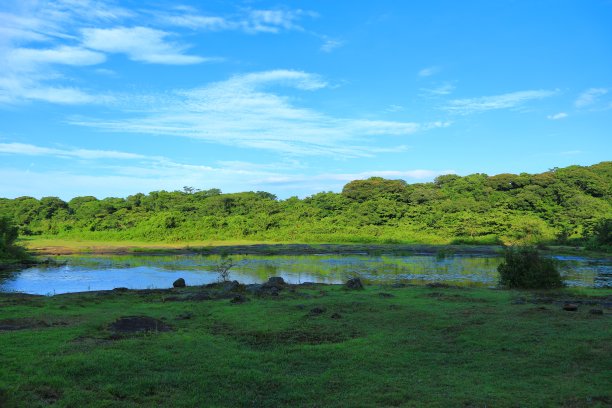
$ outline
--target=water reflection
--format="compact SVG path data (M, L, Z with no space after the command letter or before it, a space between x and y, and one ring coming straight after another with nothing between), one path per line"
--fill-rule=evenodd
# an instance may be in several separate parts
M271 276L281 276L290 283L312 282L341 283L354 276L377 282L442 282L472 286L494 286L498 278L496 269L502 259L496 256L466 255L439 257L428 255L393 256L389 255L321 255L285 256L238 255L230 257L238 264L231 271L231 278L246 283L264 282ZM0 277L0 290L44 294L111 289L116 287L141 288L168 288L177 277L183 277L189 285L198 285L218 281L218 276L214 269L221 260L221 256L183 255L120 255L110 256L89 255L56 257L59 262L66 262L64 266L31 268ZM612 286L612 266L609 260L556 256L559 267L568 284L572 286Z

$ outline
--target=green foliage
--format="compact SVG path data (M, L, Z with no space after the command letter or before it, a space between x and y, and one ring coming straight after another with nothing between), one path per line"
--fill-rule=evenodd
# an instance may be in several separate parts
M504 261L499 265L498 270L500 276L499 283L502 287L510 288L533 289L548 289L562 287L563 282L554 262L552 259L541 257L536 248L529 246L522 246L518 247L509 247L505 249L504 256Z
M406 194L408 191L408 186L406 182L402 180L389 180L379 177L372 177L366 180L358 180L352 181L345 185L341 193L347 198L361 202L365 201L369 199L381 197L399 201L406 199Z
M23 248L15 244L18 237L18 229L8 217L0 217L0 261L13 261L25 259L27 256Z
M560 243L610 249L593 237L602 235L595 231L603 220L612 219L612 162L604 162L588 167L572 166L539 174L504 174L493 176L479 173L466 176L450 175L438 176L433 183L408 184L402 180L389 180L379 177L352 181L345 185L341 193L323 192L301 199L294 197L280 201L272 194L263 191L224 194L218 189L200 190L186 185L181 191L154 191L147 194L138 193L124 198L75 197L67 203L56 197L0 199L0 213L13 219L22 236L39 235L70 239L112 241L129 240L178 242L182 241L231 240L298 242L410 243L447 244L453 242L523 244L531 245Z
M602 219L594 228L594 234L587 246L591 249L605 249L610 250L612 247L612 219L608 218L609 219Z
M18 236L18 227L14 226L12 222L9 218L5 217L0 217L0 254L5 255L13 245Z

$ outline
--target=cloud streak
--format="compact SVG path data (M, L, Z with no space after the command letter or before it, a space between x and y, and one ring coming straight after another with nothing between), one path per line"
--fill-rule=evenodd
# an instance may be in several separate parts
M82 30L83 37L82 42L85 47L95 50L110 53L122 53L127 55L131 60L140 62L175 65L197 64L211 59L207 59L199 56L183 54L186 46L166 41L170 33L159 30L139 26L135 27L120 27L108 29L90 28Z
M227 192L234 192L254 190L270 190L275 193L287 191L294 195L298 192L303 196L332 189L339 191L345 183L357 179L364 179L375 176L390 178L400 178L413 181L428 181L439 175L455 172L451 170L430 170L426 169L402 170L374 170L355 173L331 172L304 174L310 169L299 162L286 160L271 164L254 163L241 161L217 161L214 165L185 163L179 163L162 156L151 156L111 150L96 150L76 148L56 148L20 143L0 143L0 155L46 156L64 160L75 160L94 172L85 175L76 168L68 166L69 170L42 170L39 165L27 170L22 169L0 168L0 176L3 180L3 196L10 197L31 195L31 191L37 191L37 196L56 195L62 191L70 193L63 199L69 199L77 195L112 196L125 196L139 192L146 192L163 189L175 190L187 185L203 188L222 188ZM109 159L117 160L109 163Z
M422 123L334 117L312 109L296 106L289 97L270 91L280 86L303 91L315 91L328 85L323 79L316 75L300 71L284 70L274 70L234 76L227 80L210 84L201 88L179 91L162 105L143 108L148 113L122 120L74 119L70 123L116 132L186 137L235 147L263 149L291 155L321 155L347 158L354 157L372 157L378 150L371 145L372 141L380 142L380 137L401 138L422 131L449 126L447 122L436 122ZM381 149L401 151L404 145Z
M448 112L461 115L466 115L495 110L515 108L522 106L531 101L543 99L556 95L559 91L543 90L526 90L498 95L473 98L451 100L444 108Z
M249 34L268 33L277 34L283 31L305 31L298 21L305 17L316 17L316 13L299 9L246 9L237 15L231 16L221 16L200 14L196 9L189 7L182 7L170 12L151 11L158 21L166 25L188 28L193 30L214 31L242 31Z
M585 108L595 104L598 101L600 97L605 95L608 93L608 89L604 88L590 88L579 95L574 104L578 108Z
M547 118L551 120L559 120L568 117L568 114L564 112L559 112L559 113L551 115L548 115Z
M139 159L146 158L146 156L130 153L108 150L71 149L63 149L43 147L30 144L18 143L0 143L0 154L9 154L35 156L49 156L63 158L94 159Z

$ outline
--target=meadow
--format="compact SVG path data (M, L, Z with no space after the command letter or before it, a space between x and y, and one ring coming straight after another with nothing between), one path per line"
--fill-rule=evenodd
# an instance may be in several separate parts
M368 285L364 290L349 290L340 285L284 285L272 291L228 283L163 290L118 290L47 297L0 293L0 403L3 407L84 406L100 407L157 406L187 407L194 406L320 407L329 406L377 407L382 406L606 407L612 404L609 381L612 370L610 311L612 291L608 289L563 289L551 291L521 291L449 287L445 285L413 286ZM562 310L567 301L579 306L576 312Z

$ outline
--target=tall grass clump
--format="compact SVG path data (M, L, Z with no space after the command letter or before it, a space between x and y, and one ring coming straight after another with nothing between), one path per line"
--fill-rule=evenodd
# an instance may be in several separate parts
M536 248L531 246L526 246L512 247L505 248L504 260L498 267L500 286L507 288L536 289L547 289L556 288L564 286L563 281L556 267L554 260L542 257Z

